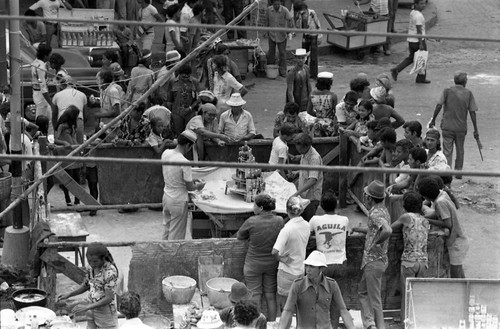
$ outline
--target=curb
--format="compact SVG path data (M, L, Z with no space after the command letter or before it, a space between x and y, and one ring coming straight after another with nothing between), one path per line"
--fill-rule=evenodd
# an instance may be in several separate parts
M436 25L438 21L437 6L433 3L428 3L425 8L423 12L426 19L425 27L427 31ZM328 44L324 39L324 44L318 47L318 56L322 56L334 54L335 46ZM397 43L406 41L406 37L396 37L391 40L393 45ZM405 30L397 32L403 33L407 33L409 29L405 28Z

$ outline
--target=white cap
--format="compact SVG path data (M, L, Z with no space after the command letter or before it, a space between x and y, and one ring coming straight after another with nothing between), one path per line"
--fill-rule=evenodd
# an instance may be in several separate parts
M333 79L333 73L329 72L320 72L319 74L318 72L317 78L320 78Z
M327 267L326 258L325 254L319 251L315 250L309 256L304 262L304 265L308 265L318 267Z

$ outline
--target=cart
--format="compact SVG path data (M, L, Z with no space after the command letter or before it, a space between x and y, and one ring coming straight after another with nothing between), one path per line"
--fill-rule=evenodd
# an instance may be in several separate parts
M347 11L346 15L342 17L326 13L324 13L325 18L330 26L329 30L344 31L359 31L381 33L387 32L389 17L376 15L369 12L358 13L358 12ZM387 42L387 37L379 36L353 35L328 34L327 41L330 44L348 51L354 50L357 59L363 59L363 58L371 47L386 44Z

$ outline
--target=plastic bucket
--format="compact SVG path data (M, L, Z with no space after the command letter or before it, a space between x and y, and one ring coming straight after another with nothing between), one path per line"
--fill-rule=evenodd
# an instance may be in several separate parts
M266 65L266 74L267 78L272 79L276 79L279 75L279 66L277 65Z
M221 309L228 307L232 305L229 299L229 295L233 284L238 282L237 280L230 278L221 277L219 278L213 278L207 281L206 285L207 287L207 294L209 301L212 306L216 308Z
M171 276L163 279L162 282L162 289L165 299L171 304L186 304L190 303L195 293L196 287L196 280L186 276Z
M198 278L199 288L202 293L206 293L207 289L206 284L208 280L219 277L223 277L224 273L224 262L222 256L212 255L214 256L202 256L198 257Z

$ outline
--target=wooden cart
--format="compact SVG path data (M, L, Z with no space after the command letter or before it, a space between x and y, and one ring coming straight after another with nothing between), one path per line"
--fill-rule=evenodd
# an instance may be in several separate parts
M337 16L332 14L324 13L325 18L330 26L329 30L344 31L359 31L381 33L387 32L388 23L389 19L388 16L381 16L358 13L349 11L344 17ZM355 50L356 58L362 60L371 47L382 45L387 43L387 38L380 36L352 35L328 34L327 41L330 44L348 51Z

